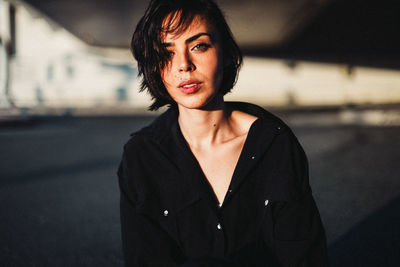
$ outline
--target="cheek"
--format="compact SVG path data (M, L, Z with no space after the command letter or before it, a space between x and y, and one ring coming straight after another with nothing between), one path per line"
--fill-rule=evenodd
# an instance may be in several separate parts
M209 70L210 73L209 73L213 78L213 82L214 86L218 87L222 84L221 83L223 76L223 64L222 57L216 55L213 59L209 61L207 66L209 66L208 70Z

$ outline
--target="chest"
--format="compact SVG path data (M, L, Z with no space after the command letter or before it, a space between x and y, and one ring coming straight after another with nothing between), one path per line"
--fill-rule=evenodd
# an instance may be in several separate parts
M164 186L161 198L153 196L146 199L139 211L151 217L177 241L188 258L197 258L203 255L208 255L214 257L225 257L250 244L254 245L264 233L267 238L272 225L269 218L269 205L265 204L265 193L262 179L256 174L248 176L241 186L228 193L224 204L220 209L214 206L208 194L204 191L200 193L201 197L195 197L191 188L185 187L180 188L176 187L170 188L171 192L166 192ZM191 186L199 190L203 189L202 185L192 181ZM255 253L257 247L249 249ZM193 172L193 177L197 176Z
M208 149L198 150L200 149L192 149L193 154L197 160L202 171L213 191L219 203L222 203L228 190L233 174L235 170L246 138L242 137L231 142Z

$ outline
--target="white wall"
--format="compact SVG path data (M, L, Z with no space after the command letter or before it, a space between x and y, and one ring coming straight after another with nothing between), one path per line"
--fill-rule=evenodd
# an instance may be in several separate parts
M360 67L355 67L349 72L347 66L339 64L316 63L297 61L294 67L290 67L282 60L262 59L249 57L244 59L244 64L236 87L226 99L237 100L242 99L268 106L296 105L299 106L333 106L349 104L379 104L400 103L400 71L374 68Z

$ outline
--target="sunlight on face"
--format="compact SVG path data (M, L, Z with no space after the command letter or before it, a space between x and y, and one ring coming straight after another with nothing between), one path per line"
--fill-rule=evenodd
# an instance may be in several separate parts
M170 59L167 65L161 71L162 79L167 90L170 95L178 105L179 108L199 109L203 108L213 100L223 96L218 93L220 88L223 74L221 43L219 34L206 21L197 15L187 29L178 35L173 33L168 33L161 37L163 42L170 55Z

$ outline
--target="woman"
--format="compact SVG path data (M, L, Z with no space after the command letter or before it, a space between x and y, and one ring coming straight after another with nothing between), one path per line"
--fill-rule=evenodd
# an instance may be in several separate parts
M121 194L121 217L123 249L127 266L327 266L326 241L319 214L313 199L309 185L307 160L302 148L290 129L280 120L258 106L241 102L225 103L223 97L234 85L242 60L240 51L234 40L221 12L212 0L153 0L138 24L132 39L132 49L142 76L142 89L150 93L154 101L150 109L154 110L167 104L171 107L147 127L135 133L125 146L122 162L118 171Z

